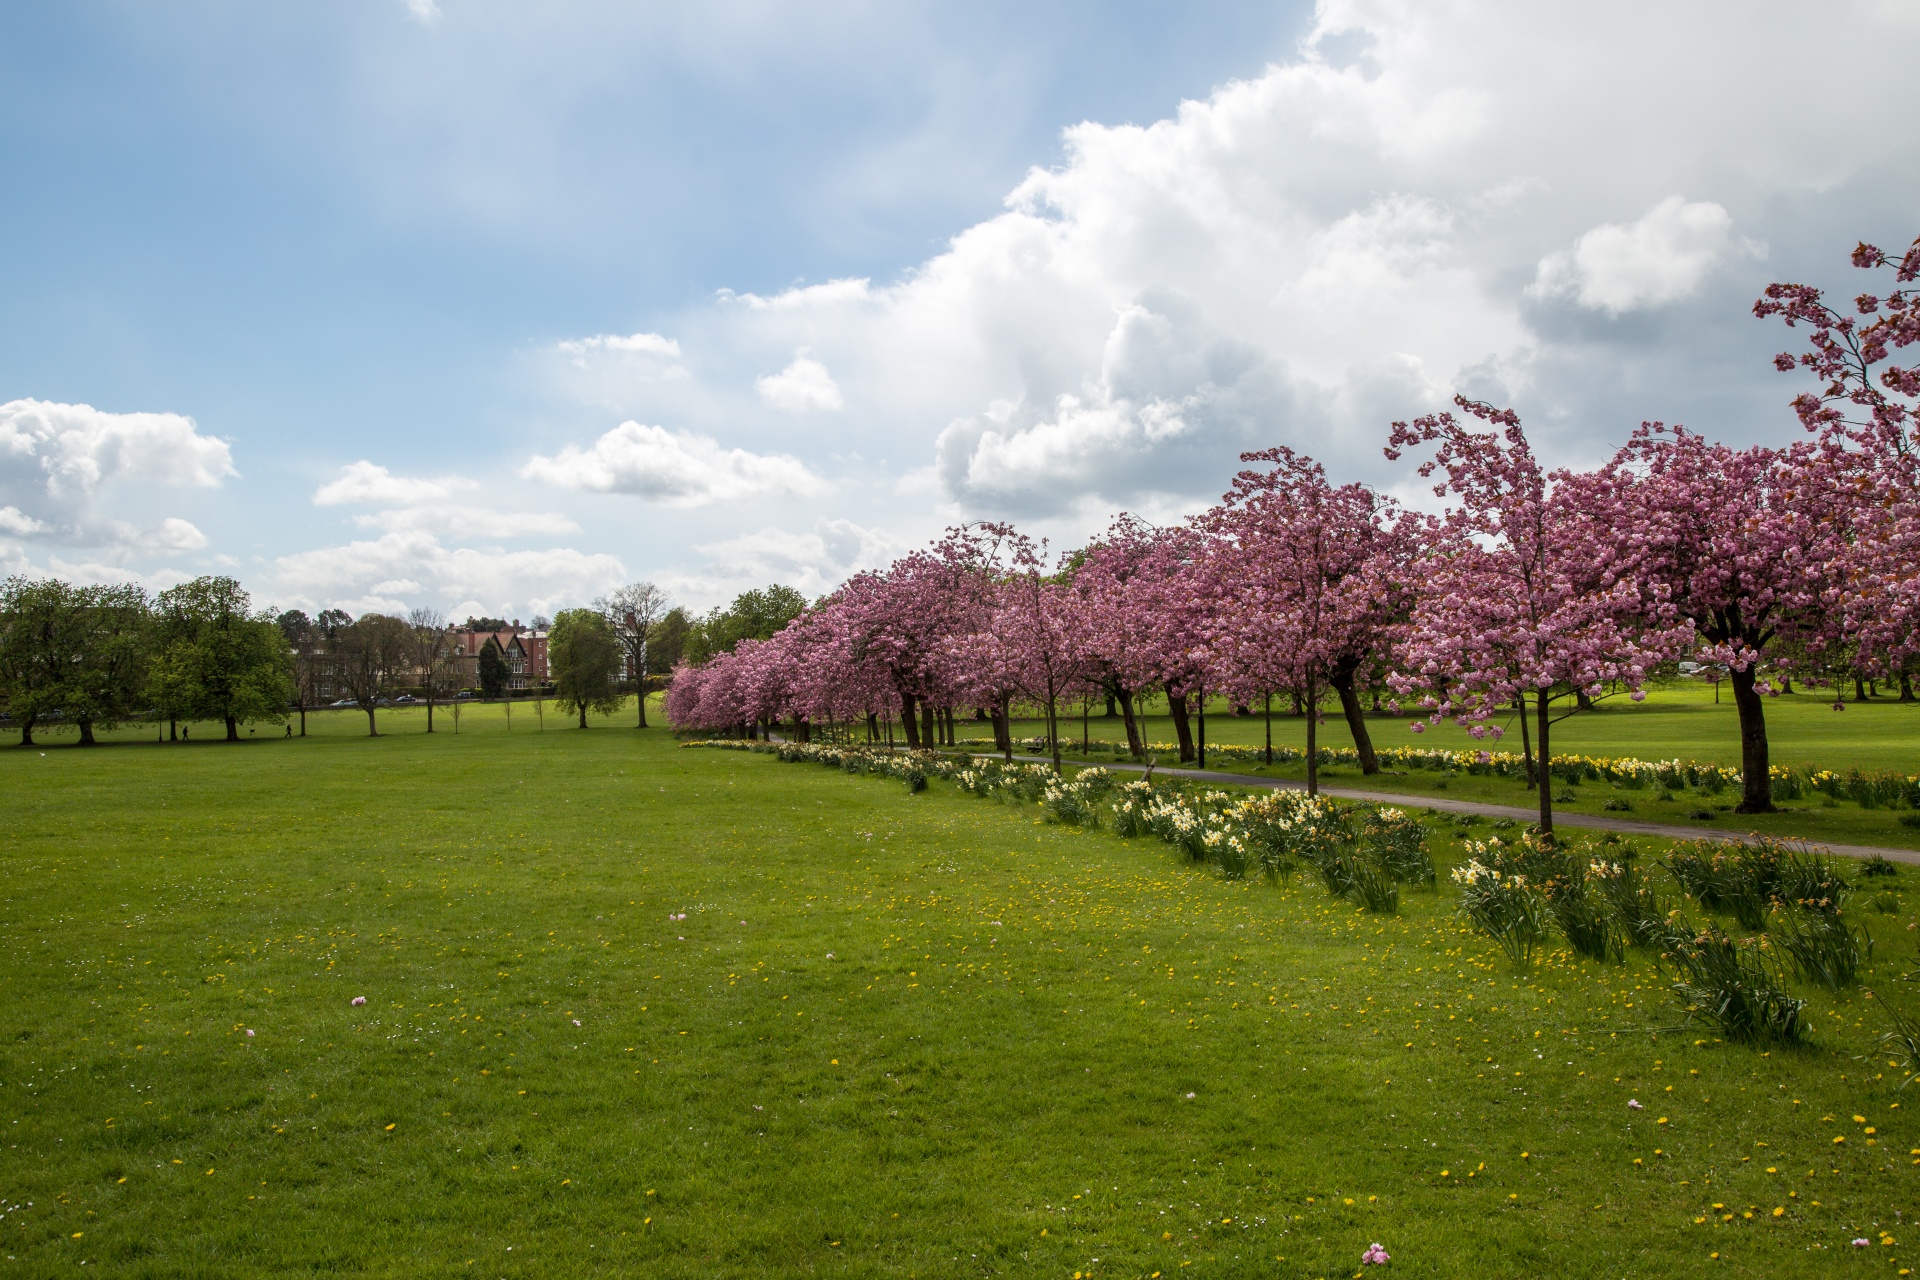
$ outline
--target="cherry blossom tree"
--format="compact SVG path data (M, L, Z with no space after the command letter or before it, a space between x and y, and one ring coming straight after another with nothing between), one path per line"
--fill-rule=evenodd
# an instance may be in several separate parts
M1355 676L1383 648L1389 626L1411 608L1411 564L1419 523L1363 484L1331 486L1320 464L1285 447L1241 455L1242 462L1268 465L1239 472L1223 502L1201 518L1200 526L1216 540L1208 587L1215 604L1211 624L1216 670L1248 695L1298 689L1307 710L1307 781L1310 795L1318 790L1317 729L1321 696L1329 687L1337 693L1365 774L1380 770L1355 685Z
M1648 668L1683 644L1691 631L1664 613L1657 597L1641 580L1633 545L1619 546L1612 523L1593 518L1606 501L1606 484L1595 477L1545 471L1535 458L1516 413L1456 396L1455 406L1496 429L1479 432L1445 412L1394 426L1386 456L1395 460L1409 447L1432 443L1436 453L1418 469L1426 477L1445 471L1435 495L1456 499L1440 535L1422 562L1424 587L1407 629L1396 690L1419 694L1434 723L1450 715L1477 738L1501 733L1485 722L1517 703L1535 718L1541 774L1538 796L1540 829L1552 833L1551 732L1554 702L1600 694L1607 682L1622 682L1640 699Z

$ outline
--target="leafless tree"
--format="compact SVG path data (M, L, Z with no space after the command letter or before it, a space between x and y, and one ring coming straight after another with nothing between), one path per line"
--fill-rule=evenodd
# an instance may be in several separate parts
M346 691L369 716L369 736L378 736L375 715L378 704L396 684L410 673L412 630L403 619L370 612L337 632L333 646L336 676Z
M638 703L638 728L648 727L645 712L647 693L647 645L650 634L672 607L668 594L652 582L640 581L624 586L608 596L595 601L594 608L608 620L620 642L629 667L633 671Z
M431 608L414 608L408 617L410 656L418 683L426 695L427 709L427 733L434 732L434 711L436 702L456 687L458 674L454 651L454 639L445 615Z

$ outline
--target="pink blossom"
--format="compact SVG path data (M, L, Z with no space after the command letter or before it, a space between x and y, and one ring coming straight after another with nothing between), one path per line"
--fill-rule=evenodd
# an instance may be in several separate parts
M255 1036L255 1030L248 1028L245 1032L246 1037L251 1038Z
M368 999L364 996L357 996L351 999L351 1005L356 1007L365 1005Z
M1362 1265L1384 1265L1390 1262L1390 1256L1381 1244L1376 1242L1370 1245L1360 1260Z
M1869 1247L1871 1242L1866 1238L1854 1238L1851 1242L1852 1246L1856 1248L1860 1248Z
M1636 1099L1629 1099L1626 1105L1631 1109L1638 1110L1643 1109L1643 1105Z

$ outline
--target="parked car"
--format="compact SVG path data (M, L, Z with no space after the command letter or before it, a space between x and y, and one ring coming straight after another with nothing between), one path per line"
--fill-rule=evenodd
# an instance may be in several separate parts
M359 708L359 704L356 700L349 698L336 700L328 705L332 708L337 709Z
M420 705L424 701L410 694L403 694L396 697L392 700L392 705L400 706L405 705Z

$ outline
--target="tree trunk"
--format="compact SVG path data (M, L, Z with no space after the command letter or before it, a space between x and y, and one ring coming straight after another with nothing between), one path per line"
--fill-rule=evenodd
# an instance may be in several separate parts
M1134 701L1131 692L1116 683L1116 699L1121 707L1130 755L1136 760L1143 760L1145 755L1144 746L1135 712Z
M1374 775L1380 771L1376 754L1366 725L1362 706L1353 684L1353 677L1358 667L1358 661L1341 661L1330 675L1330 683L1338 693L1345 718L1355 745L1363 775Z
M869 712L866 717L867 740L870 745L878 740L879 734L877 713Z
M302 703L298 709L300 724L300 735L303 739L307 734L307 729L305 717L307 708Z
M1112 719L1117 715L1115 695L1109 690L1105 695L1105 707L1104 718Z
M1197 768L1206 769L1206 746L1205 723L1206 701L1203 686L1196 693L1197 748L1196 755Z
M1899 701L1903 703L1910 703L1916 701L1909 674L1903 670L1899 675Z
M637 727L643 729L648 728L646 713L647 690L644 675L638 682L637 705Z
M1553 834L1552 817L1552 788L1551 757L1549 745L1550 721L1549 689L1541 688L1536 691L1538 740L1539 744L1539 785L1537 789L1541 832L1549 836Z
M1264 763L1270 767L1273 762L1271 732L1272 711L1271 706L1271 692L1264 696L1263 708L1265 737L1264 754Z
M239 738L237 720L234 716L225 717L226 740L230 742L237 742Z
M93 731L93 721L89 718L78 719L79 737L78 745L85 746L97 745Z
M1575 695L1576 699L1576 709L1583 711L1594 710L1594 704L1588 694L1583 690L1578 690Z
M1304 700L1306 711L1306 766L1307 788L1309 796L1318 796L1317 726L1317 701L1318 691L1313 681L1309 679Z
M1741 813L1759 813L1772 812L1769 752L1762 697L1755 688L1756 677L1752 667L1730 670L1729 677L1740 721L1742 750L1743 796L1735 811Z
M1167 696L1177 738L1180 762L1185 763L1194 760L1195 756L1191 726L1189 720L1186 695L1169 690Z
M583 702L578 709L579 713L578 728L583 729L588 729L587 714L587 707Z
M1532 749L1527 707L1525 699L1523 695L1516 698L1523 744L1523 757L1528 790L1537 786L1537 774L1534 754Z
M376 722L375 718L376 714L375 708L369 705L365 707L369 720L369 736L378 736Z
M1007 704L1003 703L990 708L990 715L996 750L1002 752L1008 762L1011 762L1013 751Z
M1792 694L1794 691L1791 682L1791 676L1782 676L1780 684L1782 694Z
M1046 707L1046 722L1050 741L1053 767L1057 775L1062 773L1061 750L1057 712L1057 698L1049 692Z
M921 700L921 744L924 749L932 750L937 743L936 728L937 711L929 701Z
M1867 691L1861 676L1855 675L1854 680L1856 690L1854 699L1855 703L1864 703L1868 701Z
M430 689L427 701L427 725L426 732L430 734L434 732L434 702Z
M33 731L37 717L33 715L28 715L21 725L21 739L19 745L24 748L36 746L33 737Z
M912 694L901 693L901 698L903 730L909 750L916 750L920 748L918 718L916 711L916 700Z

